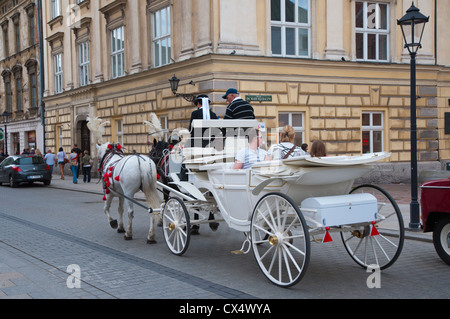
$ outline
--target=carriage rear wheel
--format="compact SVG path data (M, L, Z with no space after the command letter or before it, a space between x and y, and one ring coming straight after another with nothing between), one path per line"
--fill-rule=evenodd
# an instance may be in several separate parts
M185 253L188 247L190 240L190 218L186 207L182 200L176 197L170 197L165 203L162 216L163 226L163 232L166 243L171 252L176 255L181 255Z
M341 237L345 247L350 256L356 263L365 268L374 265L378 266L380 270L386 269L396 261L401 253L404 241L404 224L401 212L396 202L388 192L378 186L366 184L355 187L350 193L369 193L376 197L378 209L378 219L375 225L363 225L356 228L352 228L348 231L341 231ZM371 236L372 232L371 227L375 227L379 235Z
M251 239L254 255L259 266L266 277L273 283L282 287L289 287L299 282L304 275L308 266L310 257L310 238L306 222L300 210L294 201L284 194L280 193L269 193L260 199L253 212L251 223Z

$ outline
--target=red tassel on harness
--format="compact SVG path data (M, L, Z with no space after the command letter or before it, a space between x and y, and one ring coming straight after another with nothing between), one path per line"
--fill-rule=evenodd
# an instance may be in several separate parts
M108 189L106 189L105 192L105 194L110 194L110 190Z
M112 149L114 147L110 144L108 144L107 148L110 149Z
M159 174L157 174L157 179L159 180L161 178Z
M121 180L120 179L119 175L118 177L117 175L114 179L117 181Z
M106 196L103 196L103 201L106 201Z
M375 236L380 234L379 233L375 226L376 222L374 221L372 221L372 225L371 236Z
M119 151L122 147L120 144L117 144L116 146Z
M322 243L330 242L333 241L328 231L330 230L330 227L326 227L326 232L324 237Z
M111 165L108 169L111 171L114 169L113 165L112 167Z

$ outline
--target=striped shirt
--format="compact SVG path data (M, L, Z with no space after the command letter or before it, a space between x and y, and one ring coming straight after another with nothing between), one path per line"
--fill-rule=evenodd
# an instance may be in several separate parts
M246 101L239 97L237 97L229 104L226 110L225 119L255 119L254 110L252 106Z

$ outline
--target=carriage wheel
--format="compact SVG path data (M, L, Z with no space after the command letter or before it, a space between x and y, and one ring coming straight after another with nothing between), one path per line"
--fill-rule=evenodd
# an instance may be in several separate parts
M190 240L190 221L188 212L185 205L181 199L175 197L171 197L165 203L162 217L163 223L163 232L166 243L172 253L176 255L182 255L187 250Z
M253 212L251 223L251 238L254 255L260 268L267 278L273 283L282 287L289 287L300 281L306 271L309 263L310 253L310 238L306 222L300 210L294 201L287 196L281 193L269 193L260 199Z
M341 237L348 253L356 263L365 268L371 265L377 265L382 270L387 268L395 262L401 253L404 241L404 224L401 212L396 202L389 193L377 186L373 185L361 185L354 188L350 193L369 193L376 197L378 209L378 219L374 225L378 231L379 235L371 236L371 229L372 225L365 225L358 228L348 231L342 230Z

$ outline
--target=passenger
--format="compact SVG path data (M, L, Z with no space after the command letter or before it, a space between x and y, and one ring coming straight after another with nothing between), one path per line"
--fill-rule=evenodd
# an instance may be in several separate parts
M261 143L263 137L261 132L256 130L249 133L249 142L248 147L242 149L236 154L234 168L237 169L248 169L252 167L253 163L257 162L264 161L266 156L267 152L259 147Z
M322 141L318 140L317 140L312 143L310 154L313 157L326 157L326 149L325 145Z
M307 154L309 155L308 151L309 147L308 144L304 143L301 145L302 150Z
M290 125L285 125L280 133L280 143L271 146L266 156L265 160L271 160L284 159L297 156L307 155L307 153L301 148L295 145L294 146L295 134L295 130Z

